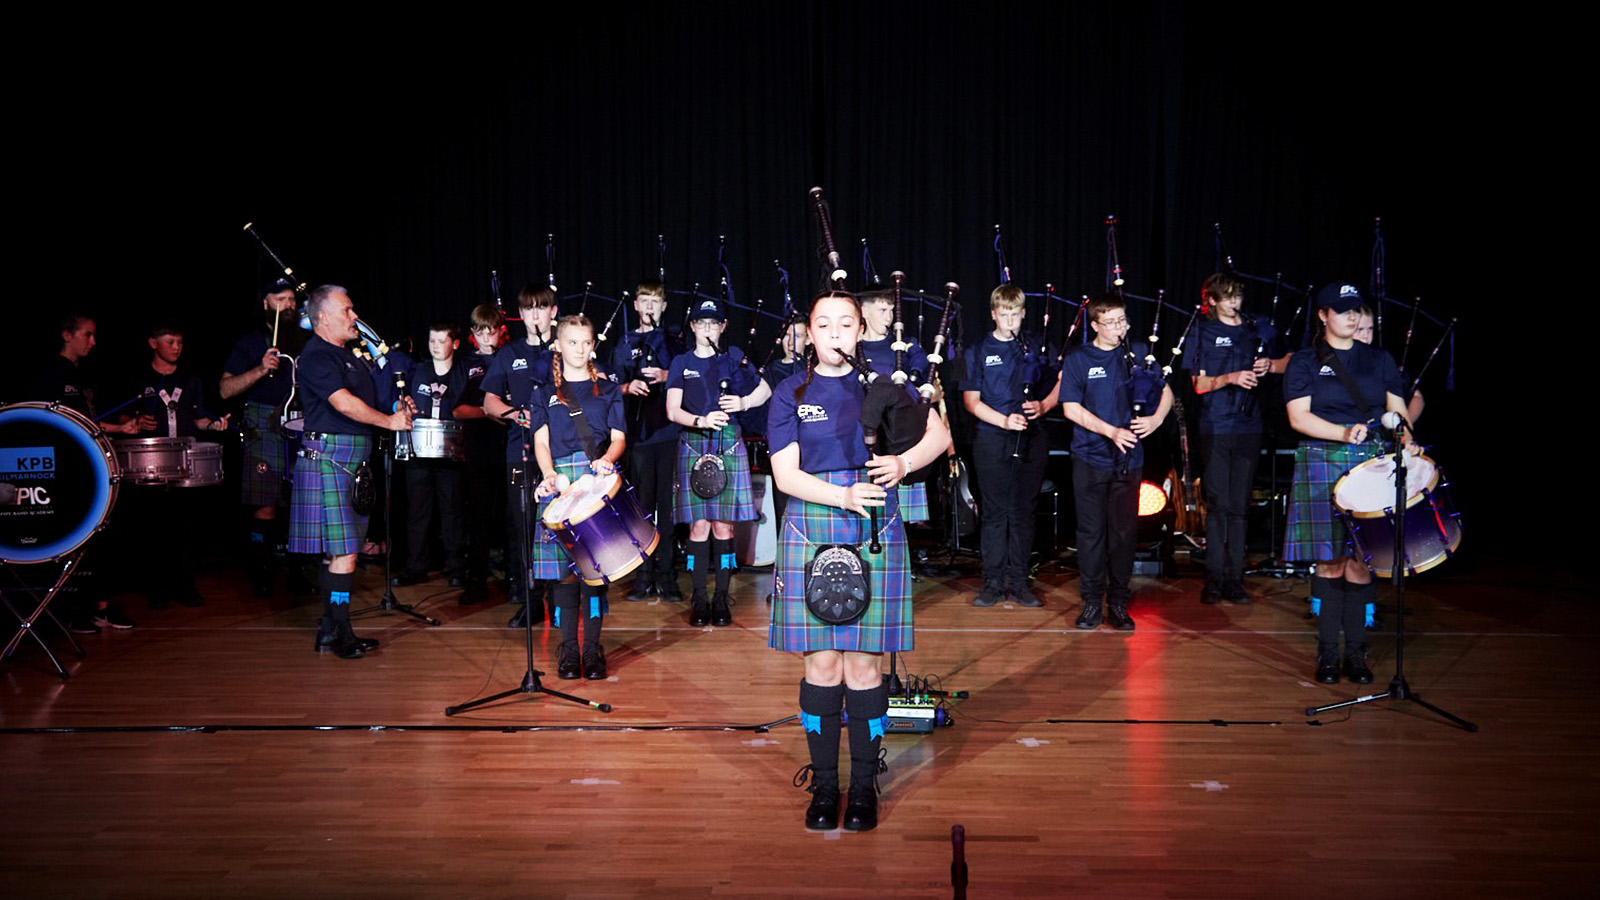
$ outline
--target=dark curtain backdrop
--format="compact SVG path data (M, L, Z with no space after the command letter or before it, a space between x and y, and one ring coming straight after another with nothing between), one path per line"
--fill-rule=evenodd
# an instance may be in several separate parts
M1461 262L1482 251L1468 223L1483 199L1462 188L1461 174L1485 162L1472 112L1486 80L1459 41L1444 39L1422 13L1396 13L1390 5L1226 6L1149 1L1140 3L584 3L526 24L386 23L397 32L339 32L313 21L272 37L240 27L182 43L145 20L110 23L72 46L72 76L40 71L17 92L14 108L29 137L14 189L25 223L22 283L48 301L21 309L5 374L14 398L33 361L55 349L51 319L72 306L100 315L99 369L138 363L148 322L171 315L188 325L190 360L212 373L255 310L255 288L272 274L240 227L248 220L310 282L348 286L360 312L388 337L419 337L432 319L463 321L498 269L509 305L522 281L546 279L546 235L554 234L555 277L564 295L585 284L612 298L664 265L672 289L717 291L719 236L736 298L779 306L774 260L790 269L796 300L805 300L823 277L807 189L826 187L852 286L861 286L860 240L867 239L880 274L901 268L914 288L961 282L968 334L982 328L997 273L992 244L999 223L1011 272L1024 289L1072 296L1104 286L1107 215L1115 215L1128 289L1190 307L1213 264L1216 222L1239 269L1300 284L1368 277L1374 216L1384 217L1392 295L1421 294L1431 313L1461 316L1458 388L1473 391L1474 302ZM1435 435L1454 435L1443 359L1428 374ZM1466 446L1441 450L1466 472L1479 464ZM1416 340L1426 349L1440 331L1425 321ZM1405 326L1393 316L1387 340L1397 345ZM732 331L742 343L749 319L738 313ZM1134 307L1136 327L1148 328L1147 308Z

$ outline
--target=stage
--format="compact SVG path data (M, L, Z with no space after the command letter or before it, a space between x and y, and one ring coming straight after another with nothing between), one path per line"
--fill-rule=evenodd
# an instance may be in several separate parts
M609 715L547 697L514 699L446 718L445 707L517 685L524 670L523 632L507 629L504 603L462 607L440 581L397 592L444 622L436 628L388 614L360 617L357 628L384 646L359 662L311 652L319 604L310 598L250 599L244 577L218 568L202 577L207 606L151 611L125 597L138 629L89 637L65 684L29 643L0 669L0 773L4 786L0 887L10 897L338 896L727 897L951 897L951 825L964 825L971 897L1545 896L1586 894L1593 881L1600 761L1593 594L1562 578L1479 567L1431 572L1410 585L1406 674L1415 693L1481 726L1473 735L1413 705L1382 701L1306 720L1305 708L1383 689L1393 671L1393 634L1373 633L1375 685L1316 686L1310 679L1314 637L1300 581L1249 579L1252 605L1201 606L1197 567L1184 563L1177 579L1136 579L1136 634L1075 631L1076 579L1069 566L1039 580L1045 609L971 607L975 578L916 586L917 650L900 658L900 669L972 695L949 705L954 724L929 735L890 734L880 828L865 834L803 830L804 795L790 780L807 756L799 725L783 720L795 713L799 659L766 649L763 571L737 576L734 628L688 628L682 604L614 602L606 631L611 679L597 683L554 679L552 632L535 632L549 686L615 705ZM360 573L356 608L376 601L380 569Z

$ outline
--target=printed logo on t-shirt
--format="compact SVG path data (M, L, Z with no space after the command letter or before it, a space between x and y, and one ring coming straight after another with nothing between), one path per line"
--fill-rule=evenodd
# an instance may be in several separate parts
M559 395L553 395L549 399L547 406L555 406L561 403Z
M821 423L829 420L826 408L816 404L802 403L797 406L797 413L801 423Z
M1320 369L1318 373L1321 376L1335 376L1336 374L1331 366L1323 365Z
M701 376L700 372L696 370L687 368L682 371L682 374L685 379L694 378L700 378Z
M1216 336L1214 347L1231 347L1233 343L1230 336L1222 335Z
M1086 378L1091 379L1102 379L1107 377L1107 371L1104 367L1098 366L1093 366L1088 369Z
M513 360L511 369L514 371L527 369L528 365L528 361L525 359L520 357Z
M1002 365L1004 361L1002 356L998 355L987 355L984 363L985 367L992 366Z

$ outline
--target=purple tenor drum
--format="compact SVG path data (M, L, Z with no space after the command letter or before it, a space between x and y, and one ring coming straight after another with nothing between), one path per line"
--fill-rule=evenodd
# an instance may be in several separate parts
M1392 577L1396 525L1393 510L1395 499L1395 469L1393 453L1365 461L1348 472L1334 485L1333 504L1352 536L1358 557L1381 578ZM1436 567L1455 553L1461 541L1462 529L1459 516L1450 501L1442 470L1430 457L1418 455L1407 460L1407 495L1403 549L1408 576Z
M629 574L654 552L660 539L656 528L642 509L631 486L627 486L618 474L605 475L585 474L549 503L542 522L569 558L573 570L588 585L605 585Z

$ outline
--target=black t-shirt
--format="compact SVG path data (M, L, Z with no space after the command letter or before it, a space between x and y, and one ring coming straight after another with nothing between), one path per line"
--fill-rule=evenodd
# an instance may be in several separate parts
M1296 352L1290 359L1285 371L1284 394L1286 403L1309 396L1313 414L1331 423L1345 425L1368 422L1381 415L1386 408L1386 392L1401 396L1404 390L1395 362L1385 350L1356 341L1349 349L1343 350L1327 347L1347 370L1363 402L1354 400L1332 367L1319 361L1316 345Z
M33 399L46 402L56 402L91 419L95 417L93 391L89 389L78 365L56 353L36 373L35 382L31 392Z
M416 406L416 417L449 420L454 419L453 409L461 404L468 391L468 373L460 360L454 360L449 372L443 375L437 374L434 360L430 357L419 361L412 369L407 381L409 392Z
M377 409L377 390L367 362L357 357L352 350L331 343L319 336L314 336L302 352L297 369L297 375L305 411L305 428L309 431L359 435L372 435L375 431L374 427L349 419L333 407L328 398L340 390L347 390L367 405Z
M241 375L257 367L271 345L270 335L259 329L254 329L241 337L235 344L223 368L224 374ZM245 401L279 406L288 398L292 381L290 369L291 363L287 360L280 360L279 368L273 373L263 377L250 387L242 396ZM285 316L285 328L290 327Z
M142 433L142 437L192 437L200 432L194 420L206 416L203 411L203 387L199 376L181 366L173 373L163 374L148 366L127 386L127 395L142 397L123 411L127 414L153 416L156 422L155 432Z

